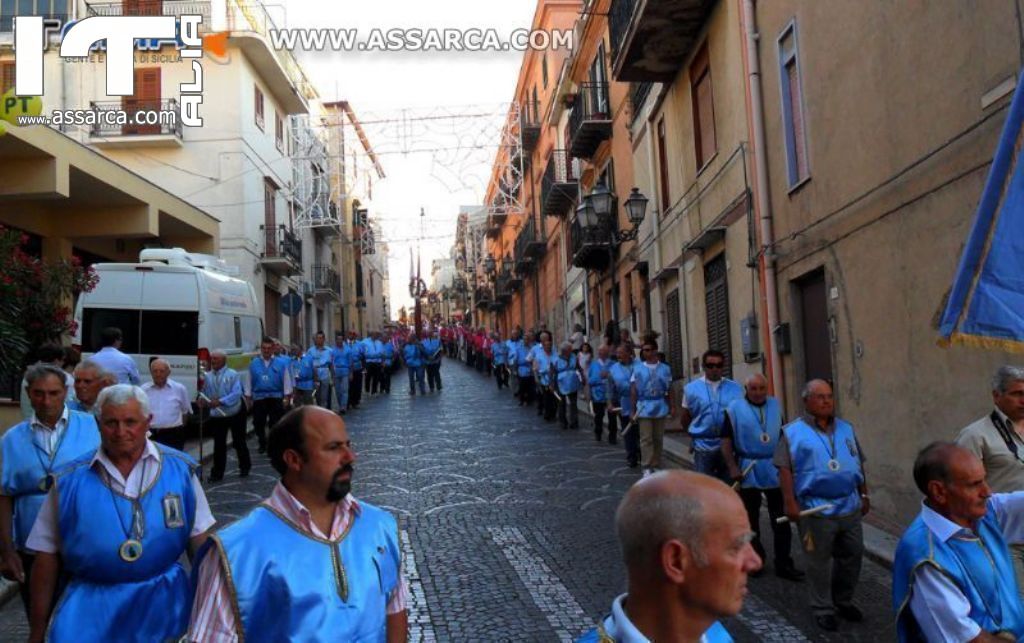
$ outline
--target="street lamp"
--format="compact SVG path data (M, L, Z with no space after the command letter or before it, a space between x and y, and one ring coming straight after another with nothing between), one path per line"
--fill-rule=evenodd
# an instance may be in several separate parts
M597 184L588 195L583 198L576 211L577 219L582 229L591 234L600 234L602 229L607 230L614 247L624 242L636 239L641 223L645 217L648 200L635 186L624 205L629 222L632 226L629 230L613 231L613 222L617 215L615 211L616 195L609 190L602 181Z
M514 261L510 255L506 255L503 260L502 264L503 270L506 274L511 274L513 270L514 265Z
M489 254L484 261L484 267L485 273L492 276L496 268L496 264L493 256Z
M638 188L633 187L630 195L626 201L625 206L628 218L634 228L638 228L645 217L647 207L649 199L640 193Z

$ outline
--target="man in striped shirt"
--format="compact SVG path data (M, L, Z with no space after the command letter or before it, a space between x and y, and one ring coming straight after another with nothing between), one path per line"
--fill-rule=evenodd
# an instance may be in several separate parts
M245 640L385 640L401 643L407 640L407 586L400 567L401 559L396 521L390 514L368 503L357 500L349 493L355 456L343 419L324 409L305 405L286 414L270 432L268 454L281 479L270 497L237 522L212 536L197 565L197 587L187 640L217 643Z

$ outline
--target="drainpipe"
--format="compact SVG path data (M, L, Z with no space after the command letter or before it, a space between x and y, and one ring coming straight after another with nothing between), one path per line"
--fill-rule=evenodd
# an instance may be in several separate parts
M662 252L660 247L661 229L660 218L668 213L654 211L652 220L653 234L653 257L654 269L653 273L656 277L663 268ZM657 169L655 155L656 155L653 123L649 118L645 125L649 139L647 160L649 181L647 188L651 188L656 183ZM661 280L657 280L655 284L655 296L659 306L660 314L660 324L663 333L667 336L668 329L667 319L665 315L663 286ZM654 200L658 198L657 189L647 191ZM648 320L648 325L653 325L653 320Z
M764 128L764 112L760 81L761 77L758 45L759 35L756 30L755 0L741 0L741 23L744 67L746 72L746 92L748 124L753 140L753 157L755 184L754 197L755 214L759 223L761 250L759 257L762 313L767 322L762 330L763 344L769 348L766 354L769 389L780 400L785 400L785 390L781 361L774 331L779 325L777 290L771 205L768 194L769 189Z

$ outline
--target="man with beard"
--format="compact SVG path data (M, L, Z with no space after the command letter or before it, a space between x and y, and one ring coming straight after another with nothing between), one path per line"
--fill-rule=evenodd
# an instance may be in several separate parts
M241 519L210 538L197 566L197 588L187 640L201 641L258 640L273 641L373 641L403 642L407 640L407 587L401 573L397 523L389 513L349 495L355 454L342 417L315 407L301 407L286 414L270 433L268 454L281 479L270 497Z

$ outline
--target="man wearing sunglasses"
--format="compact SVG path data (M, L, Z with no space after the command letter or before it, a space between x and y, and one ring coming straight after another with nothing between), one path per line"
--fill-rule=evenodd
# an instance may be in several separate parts
M743 388L733 380L723 377L726 356L720 351L712 349L705 352L702 358L704 373L702 377L687 384L683 391L681 424L684 431L688 431L691 438L695 470L728 482L729 474L721 449L721 439L726 410L734 400L742 399L744 394Z

